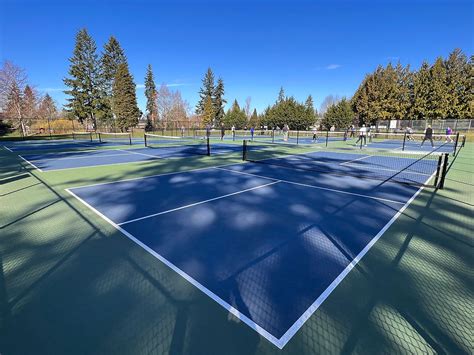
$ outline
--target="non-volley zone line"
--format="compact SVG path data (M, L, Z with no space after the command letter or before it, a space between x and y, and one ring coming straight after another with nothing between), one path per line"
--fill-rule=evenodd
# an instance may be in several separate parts
M284 179L274 178L258 174L250 173L237 170L233 169L229 169L220 167L215 167L215 169L222 170L238 174L246 175L274 181L279 182L315 189L327 191L337 193L356 196L359 197L376 200L390 203L399 204L404 204L405 202L398 201L357 193L335 189L319 186L297 182Z
M251 188L245 189L235 192L212 198L190 204L160 212L141 217L116 224L120 226L131 223L166 214L188 208L196 206L218 200L230 197L236 195L259 189L276 184L282 182L279 180L278 180L265 184L259 185Z

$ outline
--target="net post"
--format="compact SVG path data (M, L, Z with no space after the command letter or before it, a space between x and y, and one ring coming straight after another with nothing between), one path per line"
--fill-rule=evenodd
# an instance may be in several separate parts
M133 134L129 133L129 144L132 145L132 135Z
M440 176L441 169L443 161L443 155L439 155L438 160L436 172L434 184L435 189L437 186L438 188L438 183Z
M454 156L456 153L457 148L459 139L459 132L457 132L456 135L453 154Z
M235 140L235 131L236 130L232 131L232 138L234 142Z
M360 136L361 140L360 138L360 149L362 149L363 145L363 137L365 136Z
M101 135L101 132L98 132L99 142L102 143L103 143Z
M329 131L328 129L326 132L326 141L325 144L327 148L328 145Z
M439 189L443 189L444 188L444 184L447 171L448 162L449 158L449 154L448 153L444 153L443 156L444 157L442 167L442 171L439 184Z
M402 151L406 150L405 149L406 137L407 133L405 132L404 134L402 147Z
M297 146L299 143L299 130L297 130L296 139Z
M245 161L247 160L247 140L244 139L243 142L242 160Z
M272 129L271 135L272 137L272 143L274 143L275 133L275 129Z
M147 135L148 134L144 133L144 143L145 147L148 147L147 142Z
M209 156L211 155L210 144L210 138L208 137L206 138L207 154L205 155Z

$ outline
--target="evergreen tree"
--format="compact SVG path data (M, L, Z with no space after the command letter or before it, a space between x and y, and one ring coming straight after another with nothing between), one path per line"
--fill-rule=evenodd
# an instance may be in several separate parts
M463 94L462 99L465 104L466 110L463 115L464 118L470 118L474 117L474 85L473 87L474 82L473 77L474 79L474 55L471 55L469 62L465 69L464 75L466 82L466 86Z
M116 118L117 126L123 131L138 124L138 120L141 115L141 113L137 105L136 91L136 87L133 81L133 78L129 72L128 66L125 62L118 65L113 87L113 112Z
M211 96L207 96L204 103L204 107L202 113L200 114L202 117L202 121L205 126L212 125L213 120L215 116L214 107Z
M127 60L123 50L120 45L118 41L115 37L111 36L108 41L104 46L104 51L101 59L102 69L103 73L104 85L106 92L109 97L112 95L113 86L113 82L115 78L117 70L119 64L127 63Z
M39 116L44 119L49 119L54 117L57 113L57 108L54 101L51 96L47 93L40 102L38 112L39 112Z
M37 114L37 106L38 102L37 100L37 96L33 89L28 85L26 85L23 94L22 106L22 110L24 118L30 119L32 118L36 118Z
M311 95L309 95L306 100L305 102L305 106L309 116L313 118L314 121L316 121L317 112L314 107L313 99Z
M297 102L293 97L289 97L281 101L276 103L265 111L265 116L263 120L263 123L271 127L278 127L282 128L285 124L289 125L290 129L301 130L306 129L315 124L315 115L310 112L304 104Z
M336 104L329 107L325 113L322 121L322 125L327 129L330 129L333 125L338 129L345 129L350 126L354 122L355 114L352 109L350 102L344 98Z
M196 106L196 114L200 115L204 113L204 109L207 99L211 97L211 102L214 108L216 107L214 96L215 92L214 75L211 68L208 69L202 81L202 86L199 92L200 98ZM215 110L213 109L213 110L215 114Z
M448 111L449 102L448 93L448 88L446 84L447 80L446 69L443 61L441 57L438 57L434 64L430 69L430 79L429 102L429 119L442 119L446 118Z
M468 117L466 114L468 110L468 102L466 99L465 95L469 87L469 77L467 71L468 63L467 58L460 49L455 49L449 56L445 62L446 72L447 98L448 102L447 115L448 118L452 118L459 119Z
M411 111L413 119L421 119L421 120L429 118L430 110L430 68L428 63L424 61L421 66L419 70L413 75L413 95Z
M215 117L214 122L215 126L220 126L220 121L221 123L225 113L224 110L225 105L227 101L224 98L224 83L222 78L219 78L213 95L214 99L214 105Z
M283 87L281 87L278 95L277 103L283 102L284 101L286 97L285 98L285 93Z
M70 89L63 92L71 97L67 99L66 111L68 111L82 123L91 124L94 130L97 126L97 120L106 116L109 111L108 106L101 69L100 62L96 53L96 44L85 28L81 29L76 36L76 42L72 57L70 59L69 78L65 78L64 82Z
M157 110L157 105L156 100L157 92L151 65L149 63L147 70L145 80L145 95L147 100L146 103L146 110L147 124L144 130L150 131L156 123L158 113Z
M257 111L258 110L254 109L252 114L249 120L249 126L252 127L256 128L260 127L261 124L259 114L258 116Z
M236 129L241 129L247 127L247 115L246 115L244 110L241 109L236 99L234 102L232 106L227 112L224 117L223 120L225 127L230 128L234 125Z

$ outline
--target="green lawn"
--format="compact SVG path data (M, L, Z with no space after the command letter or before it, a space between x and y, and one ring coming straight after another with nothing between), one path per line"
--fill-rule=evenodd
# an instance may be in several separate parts
M356 353L365 354L398 353L468 353L472 351L473 333L473 274L474 143L463 148L449 171L444 190L425 189L397 220L283 349L278 349L127 238L63 190L68 187L239 162L240 154L164 160L40 173L33 171L13 153L0 149L0 305L0 354L139 354L143 353L242 354L301 354Z

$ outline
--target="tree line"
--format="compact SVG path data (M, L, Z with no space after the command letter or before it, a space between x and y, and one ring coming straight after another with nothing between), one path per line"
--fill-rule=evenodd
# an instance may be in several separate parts
M319 115L314 106L311 94L301 103L292 96L286 96L285 91L281 88L276 101L259 114L250 108L251 97L247 98L244 108L235 99L226 112L226 103L223 77L216 79L212 69L208 68L203 78L195 111L196 116L191 117L191 110L188 103L183 100L179 91L172 91L164 84L157 88L151 64L147 67L144 84L146 101L146 130L166 127L168 122L176 122L181 125L192 120L201 126L246 128L266 126L270 128L282 127L287 123L291 129L308 129L319 124L324 130L334 126L341 130L353 124L375 124L378 120L399 119L419 120L472 118L474 109L473 95L474 57L469 58L459 49L454 49L445 60L439 56L432 65L424 61L419 69L414 71L400 63L377 67L372 73L367 74L351 99L329 96L324 100ZM143 116L137 104L136 87L124 51L115 37L111 36L99 54L95 42L86 29L81 29L76 36L67 77L63 81L68 88L65 92L68 96L67 103L64 107L67 115L83 124L89 129L97 129L98 123L124 130L137 125L139 118ZM58 115L58 110L50 94L42 96L28 82L25 72L10 62L5 62L0 69L0 104L3 115L14 119L17 127L24 128L30 118L53 118Z

